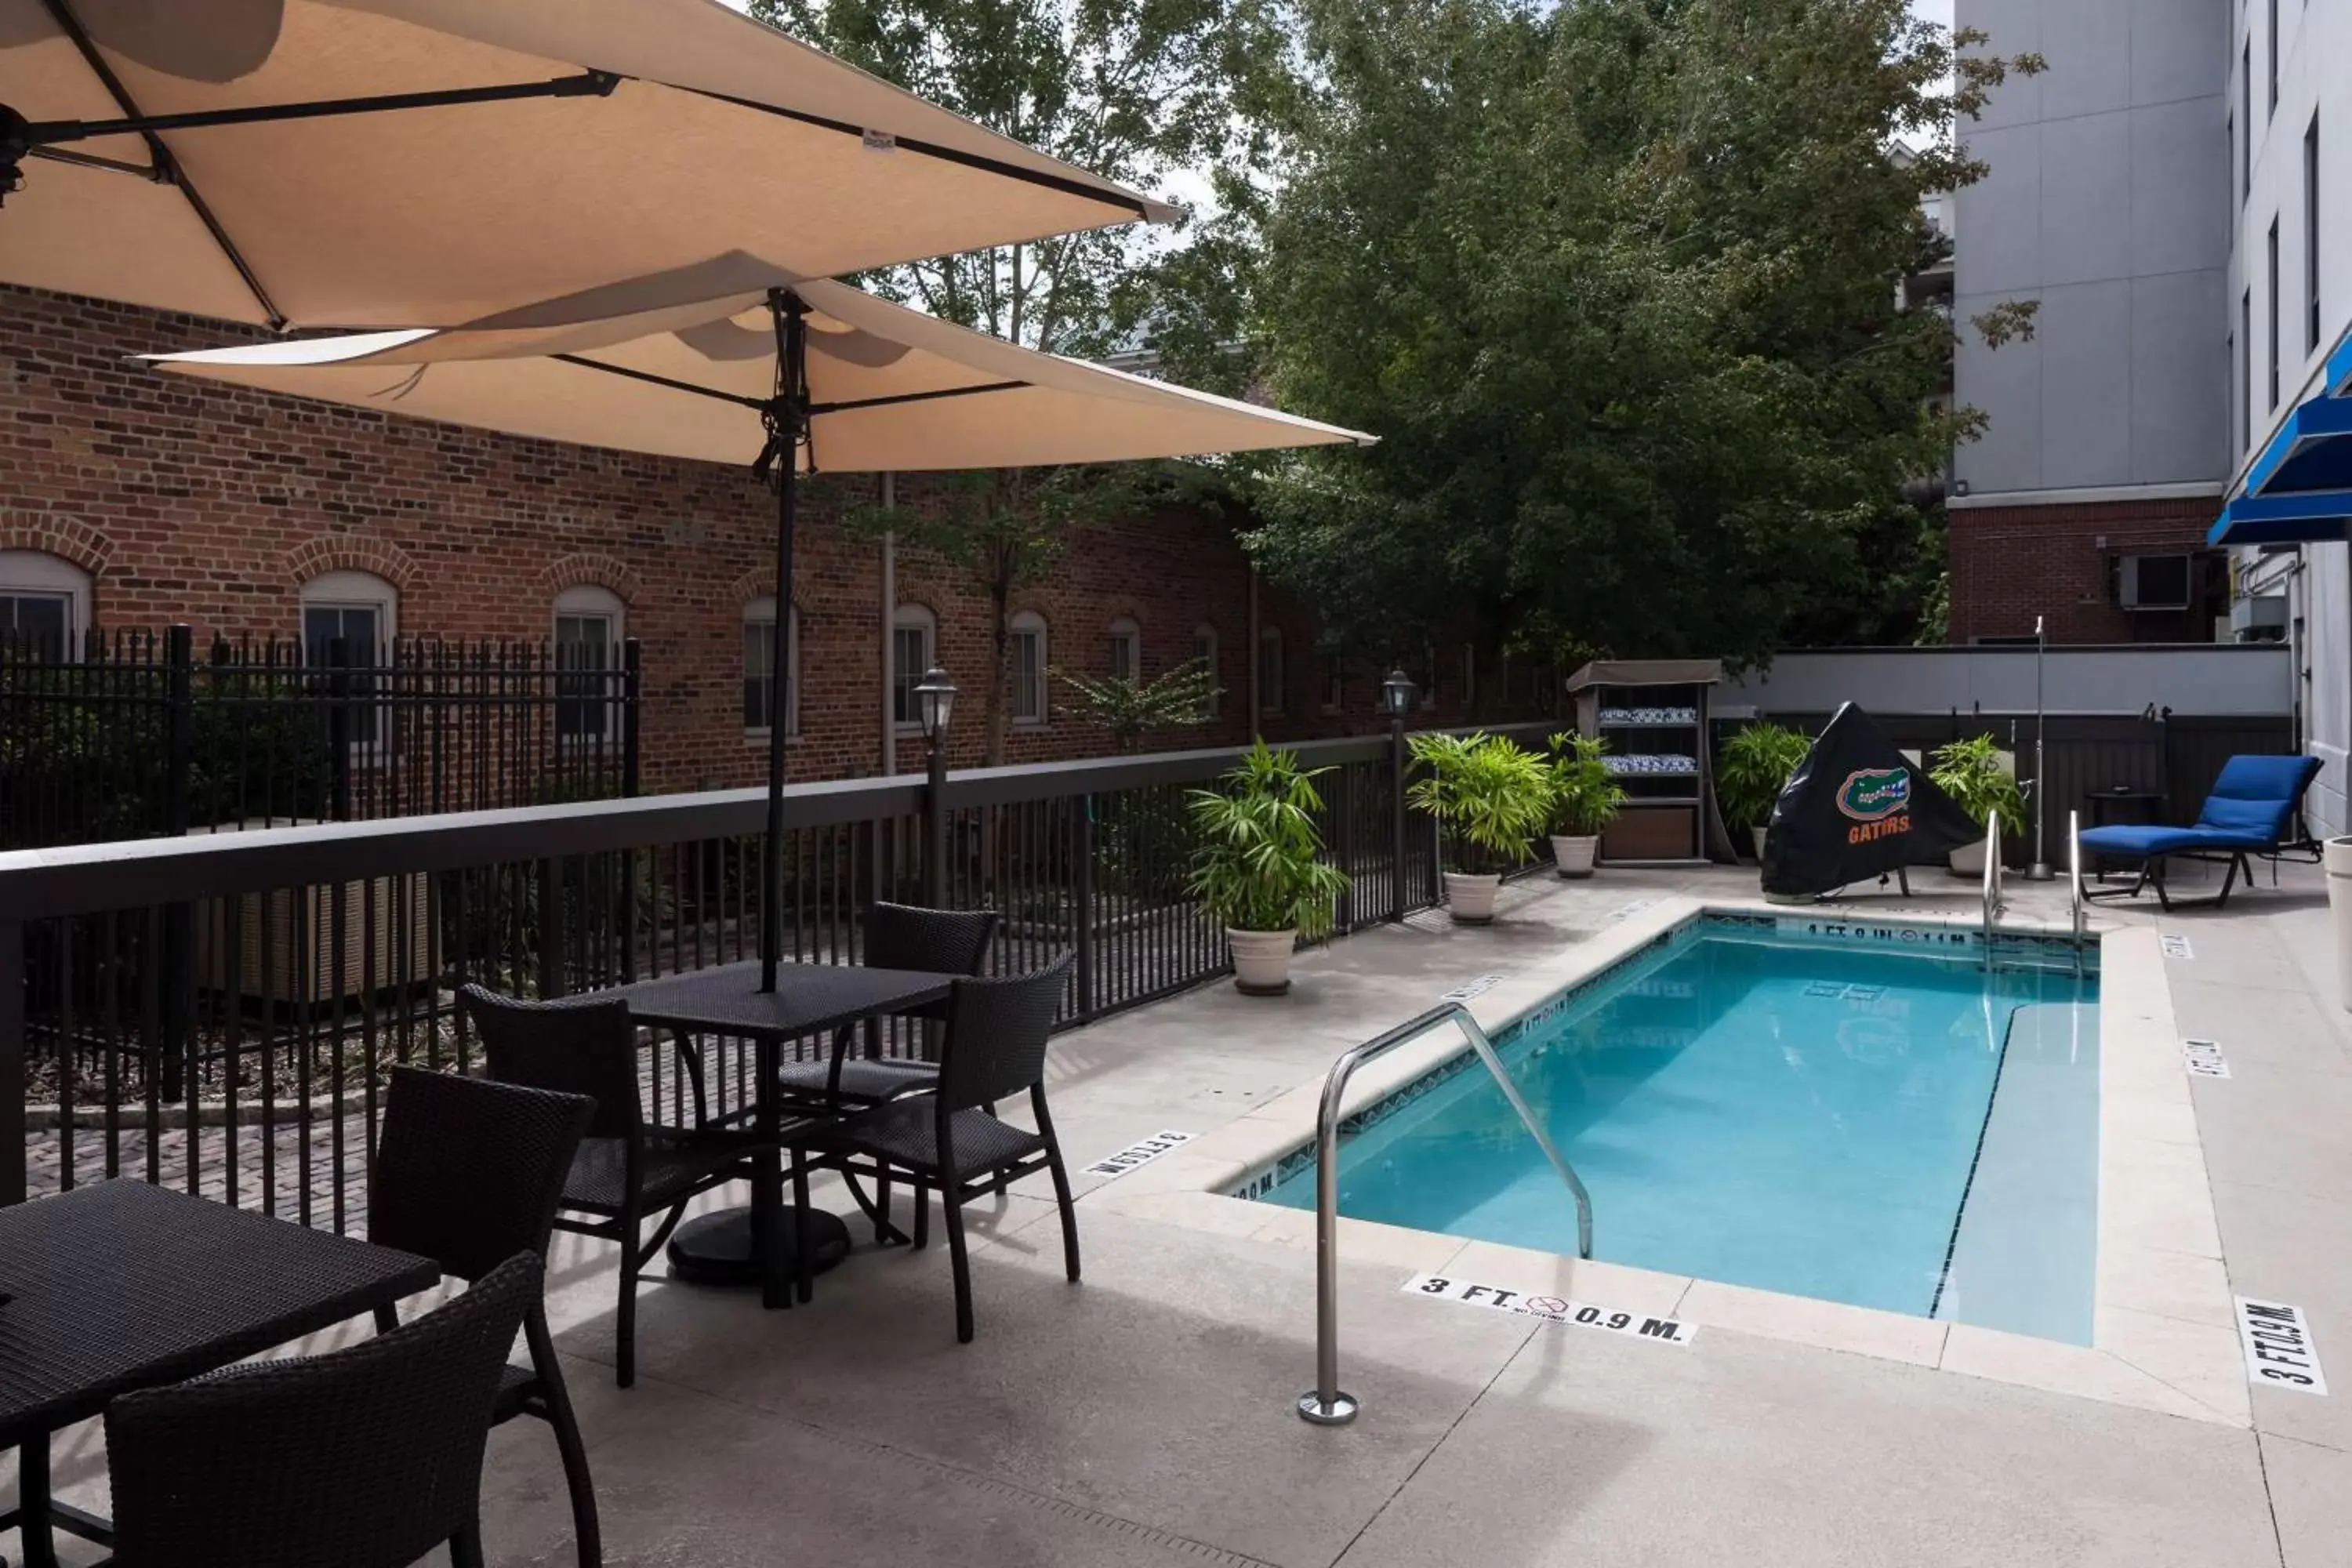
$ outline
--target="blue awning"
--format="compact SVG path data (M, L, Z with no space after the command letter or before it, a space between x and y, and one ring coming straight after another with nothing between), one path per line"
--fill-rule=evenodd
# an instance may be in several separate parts
M2344 541L2347 538L2347 524L2352 524L2352 489L2299 496L2241 497L2228 504L2208 534L2209 546L2259 545Z
M2229 502L2209 532L2208 542L2214 547L2346 540L2347 517L2352 515L2352 331L2327 356L2318 391L2291 412L2245 472L2238 495Z

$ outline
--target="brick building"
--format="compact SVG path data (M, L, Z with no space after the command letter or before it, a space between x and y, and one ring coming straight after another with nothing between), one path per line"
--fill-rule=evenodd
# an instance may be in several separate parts
M652 790L744 785L764 776L764 732L748 728L772 605L773 495L740 469L470 430L169 376L125 362L130 353L235 342L251 330L61 295L5 288L0 305L0 628L150 628L186 621L197 636L505 638L611 648L633 637L642 651L644 778ZM1229 515L1185 508L1097 528L1078 538L1047 583L1016 596L1024 668L1156 674L1200 654L1213 659L1222 690L1212 722L1150 738L1152 746L1238 743L1251 735L1253 705L1270 740L1374 730L1378 671L1324 658L1311 610L1254 578ZM791 775L810 780L919 768L922 747L891 714L890 665L907 684L935 658L965 692L953 760L978 761L988 617L984 600L936 558L848 537L841 510L876 498L878 477L839 475L812 489L796 554ZM1440 672L1425 719L1533 714L1543 695L1531 669L1475 671L1462 650L1431 658ZM1108 750L1106 738L1066 715L1055 682L1032 678L1015 684L1010 761L1046 760ZM924 505L928 480L909 474L892 480L899 505Z

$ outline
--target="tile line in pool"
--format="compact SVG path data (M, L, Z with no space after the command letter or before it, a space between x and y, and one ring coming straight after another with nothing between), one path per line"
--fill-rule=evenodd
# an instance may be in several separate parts
M1497 1044L1515 1083L1592 1194L1596 1257L1647 1268L2086 1342L2095 1249L2096 979L2042 967L1984 968L1968 954L1801 940L1701 925L1565 991ZM1553 1173L1486 1075L1439 1070L1356 1121L1341 1144L1339 1209L1350 1216L1573 1254L1573 1223ZM1302 1208L1314 1204L1312 1164L1286 1160L1260 1197Z

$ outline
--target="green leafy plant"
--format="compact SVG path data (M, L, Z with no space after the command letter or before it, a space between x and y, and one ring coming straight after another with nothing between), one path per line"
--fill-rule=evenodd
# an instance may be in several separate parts
M1727 825L1735 830L1765 826L1782 788L1810 751L1811 740L1800 731L1769 721L1752 724L1733 736L1721 749L1717 768L1717 798Z
M1311 939L1327 933L1332 922L1334 900L1349 883L1346 875L1320 857L1324 844L1315 818L1323 804L1313 781L1329 769L1301 769L1295 752L1271 751L1262 740L1221 780L1222 788L1190 791L1190 807L1202 841L1194 855L1191 887L1210 916L1230 929L1273 932L1295 928Z
M1487 874L1510 870L1524 859L1529 841L1546 825L1552 805L1552 777L1546 758L1505 738L1480 731L1465 736L1436 733L1416 735L1411 742L1412 757L1426 770L1407 787L1407 801L1439 822L1451 867L1465 874Z
M2013 775L2003 766L2000 750L1991 737L1980 735L1949 742L1932 752L1930 778L1982 826L1998 816L2005 831L2020 831L2025 821L2023 795Z
M1609 747L1605 740L1570 731L1550 736L1551 753L1549 763L1552 795L1551 816L1552 831L1559 836L1580 837L1598 836L1618 814L1629 795L1609 773L1604 758Z
M1126 677L1093 678L1055 669L1055 676L1075 694L1074 712L1083 722L1109 733L1120 752L1135 752L1147 732L1161 729L1200 725L1208 718L1210 701L1216 692L1215 678L1205 661L1195 658L1149 680Z

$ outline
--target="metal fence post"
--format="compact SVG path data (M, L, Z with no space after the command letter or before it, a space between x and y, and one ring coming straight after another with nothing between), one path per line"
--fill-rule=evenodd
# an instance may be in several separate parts
M25 923L20 920L0 918L0 1205L22 1203L27 1196L27 1156L25 1106L26 1009Z
M193 638L190 626L174 623L166 631L166 745L165 836L185 837L190 827L193 760ZM184 1096L193 997L191 965L193 908L181 900L164 907L163 929L163 995L162 1001L161 1079L164 1097L176 1100Z
M1356 874L1354 780L1358 770L1344 766L1336 773L1334 789L1338 861L1348 879L1341 895L1338 929L1342 934L1357 928L1359 905Z
M945 908L947 890L947 810L945 797L947 769L944 747L935 739L929 742L927 759L927 784L924 800L925 824L925 902L931 908Z
M564 994L564 968L562 946L562 870L561 861L550 857L537 862L538 912L537 961L539 995L543 1001Z
M1391 717L1391 787L1393 817L1391 845L1391 896L1389 920L1402 922L1407 910L1407 821L1405 794L1407 755L1403 717L1400 714Z
M622 653L622 795L635 798L640 792L641 747L640 713L641 679L641 647L636 637L625 638Z
M1089 1020L1097 1015L1095 986L1096 933L1094 799L1090 795L1078 797L1074 833L1076 841L1073 871L1073 895L1076 949L1075 979L1079 1016Z

